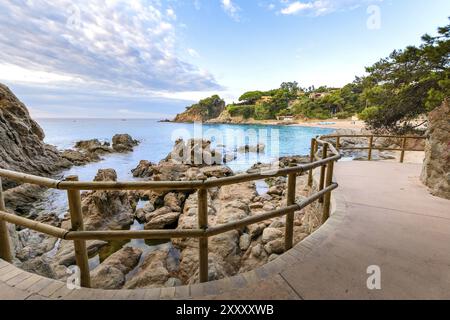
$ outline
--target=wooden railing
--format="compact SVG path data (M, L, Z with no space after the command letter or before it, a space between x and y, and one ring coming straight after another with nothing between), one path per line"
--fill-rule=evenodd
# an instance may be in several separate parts
M90 287L90 278L86 240L109 240L195 238L199 238L199 282L208 282L208 239L214 236L274 218L286 216L285 245L286 251L293 247L294 219L294 213L306 207L319 200L323 203L323 221L329 218L331 192L337 188L338 184L332 182L334 163L342 157L332 144L318 138L312 140L311 163L292 167L278 169L272 172L262 172L245 174L217 179L192 181L164 182L147 181L125 182L80 182L76 176L70 176L63 180L56 180L0 169L0 176L18 182L33 184L49 188L67 191L71 225L71 229L67 230L38 222L6 212L0 177L0 258L11 262L13 257L11 251L7 226L7 222L61 239L74 241L76 263L80 270L80 284L84 287ZM197 190L198 200L198 229L156 230L88 231L84 231L83 218L81 207L81 190L168 190L172 191L189 190ZM213 227L208 226L208 208L207 191L211 188L281 176L287 176L287 207ZM296 202L296 176L309 171L309 185L312 186L312 175L315 168L321 168L321 185L319 190L301 202ZM317 160L313 151L323 145L323 158Z
M6 212L0 177L0 258L10 262L13 260L7 226L7 222L61 239L74 241L76 263L80 270L80 284L84 287L90 287L90 278L86 240L109 240L195 238L199 239L199 282L208 282L208 239L214 236L274 218L286 216L285 231L285 251L293 247L294 213L301 210L317 201L323 203L322 222L326 222L330 215L331 192L339 186L333 181L334 163L342 158L338 149L349 150L369 150L368 159L372 160L372 150L378 150L401 151L401 162L403 162L405 151L418 151L405 148L407 139L425 139L424 137L406 136L387 136L363 135L335 136L331 135L312 139L311 144L310 163L281 169L271 172L262 172L245 174L217 179L206 180L169 182L142 181L128 182L80 182L76 176L70 176L63 180L56 180L0 169L0 176L18 182L33 184L49 188L67 191L71 224L71 229L67 230L38 222ZM191 190L197 190L198 202L198 229L156 230L89 231L84 230L83 219L81 207L81 190L168 190L172 191ZM287 202L286 207L213 227L208 226L208 208L207 191L211 188L281 176L287 176ZM313 172L315 168L320 168L320 173L318 190L302 201L296 203L296 176L309 171L308 186L313 186ZM394 138L402 140L402 148L383 148L374 146L374 138ZM368 138L368 147L341 148L341 142L342 138ZM336 148L331 142L327 140L332 140L336 141Z
M405 158L405 153L415 151L423 151L425 150L411 149L407 149L407 140L424 140L427 138L423 136L406 136L384 135L328 135L321 138L328 140L335 140L335 145L337 150L368 150L368 161L371 161L372 159L373 150L384 151L394 151L401 152L400 157L400 162L403 163ZM342 147L341 143L344 138L368 138L368 147ZM400 142L401 148L389 148L381 147L374 145L374 140L378 138L396 139Z

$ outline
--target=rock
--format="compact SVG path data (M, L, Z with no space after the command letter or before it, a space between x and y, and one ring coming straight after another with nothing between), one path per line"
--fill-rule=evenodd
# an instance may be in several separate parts
M265 250L269 255L273 253L277 254L281 254L283 253L285 248L284 239L277 239L267 243L264 247Z
M75 252L74 248L73 241L67 241L63 240L54 258L53 259L54 263L68 267L76 264L75 256ZM87 250L89 256L95 255L100 249L108 244L107 242L98 240L94 240L92 241L86 241Z
M155 208L153 204L154 203L148 202L144 207L137 210L136 209L135 217L140 223L144 223L148 220L146 220L146 215L151 213L156 210L155 209Z
M187 108L185 112L177 115L173 122L186 122L190 123L195 122L205 122L209 120L213 119L219 116L225 108L225 101L221 99L217 94L209 98L204 99L193 105Z
M132 170L132 173L134 177L146 178L149 177L153 176L154 173L153 166L156 166L152 162L144 160L142 160L135 169Z
M264 144L260 143L261 144L253 145L255 146L246 145L237 149L237 152L242 153L262 153L264 152L266 147Z
M53 249L57 241L57 239L35 231L28 229L24 229L18 232L19 239L22 245L22 248L16 252L16 256L19 260L24 261L40 256L49 251Z
M211 141L199 139L192 139L185 141L182 139L180 139L175 142L175 145L172 151L166 158L163 162L168 162L178 164L184 164L184 165L201 167L206 166L219 165L223 164L223 158L222 154L218 151L211 148Z
M168 193L164 198L164 205L169 208L174 212L181 212L181 199L174 193Z
M37 218L36 214L31 211L34 211L34 203L40 199L44 194L46 189L42 187L36 185L28 184L22 184L22 185L15 187L4 192L4 198L6 207L12 210L18 214L25 217L30 218Z
M43 256L28 260L22 263L20 267L24 270L44 277L52 279L56 279L56 275L54 271L49 262L44 258Z
M129 196L126 191L91 191L82 194L82 209L85 227L86 230L120 230L125 229L133 223L134 217L135 199ZM118 177L114 169L103 169L98 171L94 181L116 181Z
M251 252L252 256L256 257L260 257L265 251L263 247L263 246L259 243L252 247Z
M437 108L429 114L428 119L429 123L428 126L426 146L425 149L425 159L422 170L421 179L424 184L429 187L432 194L446 199L450 199L450 110L449 101L445 100L441 107Z
M254 224L247 227L249 234L252 239L254 239L260 236L263 232L266 227L264 223L259 223L261 224Z
M101 158L97 155L99 154L91 153L84 153L77 150L73 150L69 149L68 150L64 150L61 154L61 156L77 166L81 166L87 164L91 162L96 162L101 160Z
M244 234L240 237L239 242L239 246L242 251L246 251L250 246L251 242L251 238L249 234Z
M283 237L283 232L279 229L271 228L268 228L264 229L262 237L262 243L265 244L274 240L275 240L279 239Z
M285 225L285 221L280 220L276 220L272 222L269 226L269 228L283 228Z
M126 280L126 275L136 267L142 254L142 250L137 248L125 247L124 248L116 252L110 256L92 271L91 278L92 288L107 289L109 290L122 288Z
M94 179L95 182L106 182L108 181L113 182L117 181L117 174L115 170L113 169L99 169Z
M176 223L181 213L180 211L175 212L169 207L163 207L159 209L147 214L145 217L147 222L145 225L145 230L159 229L163 229L167 227Z
M264 206L264 204L260 202L255 202L257 203L253 203L249 205L250 209L254 210L255 209L262 209Z
M112 137L112 148L117 152L123 153L128 152L132 152L135 146L139 145L139 141L133 139L130 135L126 134L118 134Z
M45 144L44 139L45 135L38 123L32 120L26 107L5 85L0 83L0 168L31 174L42 176L49 176L59 172L63 169L69 168L73 163L63 158L55 147ZM17 183L3 178L2 183L5 190L17 186Z
M275 185L275 186L270 187L268 192L267 193L267 194L272 195L276 195L281 196L283 193L284 189L283 187L279 185Z
M89 155L90 154L99 155L111 153L113 152L113 150L107 142L102 143L97 139L93 139L89 140L84 140L76 142L74 148L80 151L83 151Z
M129 289L144 288L149 288L160 287L164 286L171 277L170 273L168 269L168 259L170 256L170 249L164 248L149 253L144 259L142 263L135 274L125 283L125 288Z

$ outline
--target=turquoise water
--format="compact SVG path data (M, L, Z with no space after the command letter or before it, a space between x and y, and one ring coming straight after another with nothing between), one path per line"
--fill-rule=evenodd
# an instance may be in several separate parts
M38 121L46 133L45 141L61 149L72 148L76 141L96 138L102 141L111 141L112 136L118 133L127 133L142 143L131 153L107 155L103 161L80 167L74 167L66 174L78 174L81 180L92 180L99 168L114 168L117 172L120 180L132 179L131 170L136 167L140 160L148 160L154 162L158 162L170 153L176 139L182 136L186 138L193 137L195 128L193 124L160 123L155 120L98 120L94 119L82 120L42 119ZM280 156L303 155L309 154L310 140L315 136L329 133L333 130L316 128L293 126L236 125L203 125L201 132L209 138L209 134L214 133L213 144L218 145L226 144L225 148L230 151L247 143L251 145L261 142L267 146L264 154L238 154L238 159L228 164L235 171L246 170L257 161L264 162L270 161Z
M111 141L112 136L119 133L127 133L141 142L132 153L124 154L115 154L104 156L104 160L79 167L75 167L63 173L66 175L77 174L81 180L91 181L99 169L112 168L116 170L119 180L133 180L131 170L137 166L140 160L148 160L154 162L158 162L170 153L176 139L180 137L189 138L202 136L213 140L213 145L218 146L229 152L246 144L255 145L263 142L266 146L265 152L261 154L252 153L248 154L238 154L238 158L228 164L233 171L237 172L246 170L257 162L269 162L281 156L304 155L309 154L310 140L316 136L331 133L331 129L325 129L295 126L236 125L204 125L200 128L191 124L160 123L156 120L113 120L85 119L81 120L57 119L41 119L37 121L44 130L46 135L45 141L62 150L72 148L76 141L96 138L105 141ZM39 207L63 214L66 209L66 196L64 192L50 191L46 201Z

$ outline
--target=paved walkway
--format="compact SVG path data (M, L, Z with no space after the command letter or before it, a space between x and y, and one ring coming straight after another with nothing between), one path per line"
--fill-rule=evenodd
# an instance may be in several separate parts
M336 167L336 179L340 186L333 196L334 214L324 226L293 249L260 269L235 277L205 284L173 288L138 290L109 291L86 289L70 291L64 283L43 278L20 270L0 260L0 299L195 299L410 299L450 299L450 201L431 196L419 181L420 165L379 162L340 162ZM368 290L367 285L367 268L373 264L381 268L381 290Z

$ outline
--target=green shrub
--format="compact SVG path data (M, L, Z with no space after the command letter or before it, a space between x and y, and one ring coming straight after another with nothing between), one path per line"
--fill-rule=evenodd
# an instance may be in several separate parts
M251 118L255 116L255 106L251 105L231 105L226 108L232 117L236 117L241 116L245 119L247 119Z
M376 118L378 114L379 110L379 108L377 107L369 107L365 109L358 115L361 120L366 121Z

